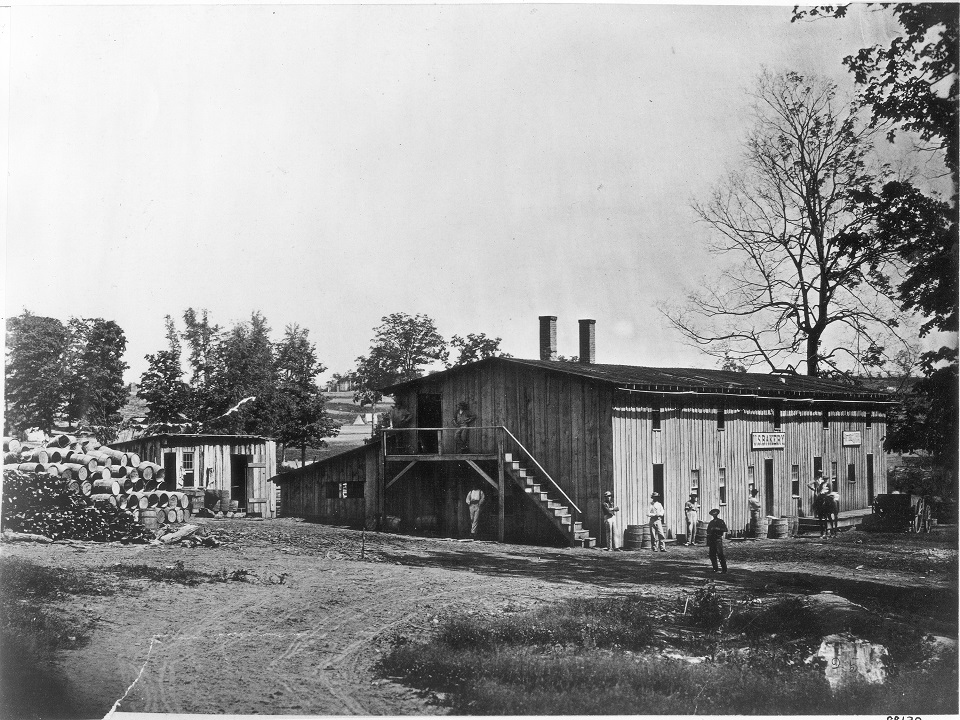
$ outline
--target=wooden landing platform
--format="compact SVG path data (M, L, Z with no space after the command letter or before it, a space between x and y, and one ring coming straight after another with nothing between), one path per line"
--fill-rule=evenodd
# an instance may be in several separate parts
M872 514L872 509L862 509L845 511L841 511L838 515L838 529L847 529L854 528L861 524L863 518ZM815 517L800 517L798 525L798 535L809 533L820 533L820 524Z
M467 461L491 460L496 461L498 457L496 453L485 454L481 453L459 454L452 453L448 454L442 454L433 453L429 454L406 454L402 455L392 454L388 454L384 456L386 461L391 462L411 462L415 461L420 462Z

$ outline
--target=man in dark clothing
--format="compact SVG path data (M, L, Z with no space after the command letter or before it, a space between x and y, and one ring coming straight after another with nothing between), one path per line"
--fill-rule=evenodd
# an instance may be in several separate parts
M710 558L714 572L718 572L718 559L721 573L726 573L727 569L723 546L723 538L728 529L724 521L719 517L720 513L719 509L714 508L710 512L712 519L708 525L707 530L707 542Z

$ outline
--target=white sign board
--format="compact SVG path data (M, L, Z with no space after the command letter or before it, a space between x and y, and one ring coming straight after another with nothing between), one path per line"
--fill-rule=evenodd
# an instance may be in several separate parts
M854 447L862 445L861 431L842 432L842 446L848 447L850 446Z
M752 450L767 449L783 449L785 445L785 432L757 432L751 434L752 446Z

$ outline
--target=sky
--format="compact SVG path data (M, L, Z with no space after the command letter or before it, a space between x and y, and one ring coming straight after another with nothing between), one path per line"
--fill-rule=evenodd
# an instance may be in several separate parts
M223 327L262 311L278 339L287 324L306 326L329 372L346 372L366 351L381 316L396 312L429 314L445 337L481 332L502 338L502 349L518 357L538 357L538 315L557 315L559 353L577 354L577 319L596 318L598 363L716 367L716 361L685 345L656 309L658 303L680 299L712 273L716 261L704 250L708 234L690 210L737 163L748 122L748 90L763 67L822 75L852 89L841 59L863 46L887 41L895 27L884 14L856 8L847 19L790 24L791 6L521 5L16 6L6 12L8 84L5 313L114 319L127 334L128 382L146 370L145 354L164 349L164 316L202 307Z

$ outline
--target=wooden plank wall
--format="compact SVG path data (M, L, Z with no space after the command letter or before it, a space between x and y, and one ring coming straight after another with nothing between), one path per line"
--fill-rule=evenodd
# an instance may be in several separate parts
M380 445L369 445L274 477L281 490L282 517L298 517L323 522L373 528L376 521L376 496L379 471L378 453ZM345 482L364 482L364 498L326 498L325 486Z
M420 384L418 392L441 394L444 425L451 426L459 402L466 401L479 426L503 425L511 431L582 510L584 526L597 536L601 521L600 503L603 490L612 487L612 393L605 385L575 376L564 376L544 370L500 363L494 363ZM496 452L496 434L492 431L471 432L471 450L484 452ZM515 513L516 522L531 524L525 534L543 532L541 525L526 513ZM416 420L416 393L409 391L403 396ZM451 433L444 440L444 452L453 452L453 438Z
M184 452L194 452L195 487L230 491L232 479L230 456L234 454L251 456L254 462L263 463L265 467L251 469L248 498L265 498L267 502L263 517L276 517L277 506L275 490L269 479L276 467L276 443L272 441L260 441L252 440L236 443L212 443L209 438L197 439L170 437L167 441L168 447L162 447L160 438L148 438L123 444L124 449L136 452L143 459L163 465L163 453L174 451L177 455L177 467L181 468Z
M838 462L841 511L868 507L866 475L866 455L873 453L875 494L886 492L886 469L882 443L886 433L883 411L874 406L871 429L865 426L867 406L839 405L830 407L829 429L822 429L821 403L799 405L783 404L781 429L785 434L784 450L751 450L751 432L773 432L772 401L726 400L725 430L717 430L717 398L661 397L640 393L616 392L612 422L613 485L616 501L621 509L621 526L646 523L646 510L652 490L652 465L664 464L665 505L667 526L672 533L683 532L682 508L691 490L691 470L700 470L701 519L707 519L710 507L721 507L722 515L733 532L743 530L749 522L748 499L749 468L753 466L755 482L765 506L764 459L774 459L775 515L811 514L811 496L806 486L813 478L813 456L822 456L825 475L829 475L832 461ZM861 431L862 443L859 447L842 447L842 432ZM792 465L799 465L800 498L791 496ZM726 506L719 505L719 470L726 469ZM652 408L658 401L661 408L661 431L652 430ZM856 465L856 483L847 482L847 463Z

